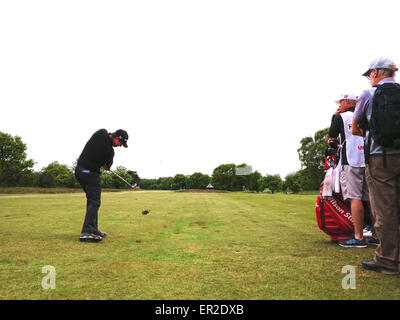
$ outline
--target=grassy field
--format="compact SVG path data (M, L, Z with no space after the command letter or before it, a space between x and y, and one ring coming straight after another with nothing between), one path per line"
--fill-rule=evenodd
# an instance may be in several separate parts
M361 261L373 257L374 247L363 249L342 248L331 242L328 236L318 229L315 217L315 195L256 194L248 193L198 193L163 191L126 191L115 193L103 192L98 226L109 235L101 243L80 243L78 239L84 217L85 193L41 194L0 194L0 299L171 299L175 300L186 299L239 299L243 300L276 299L400 299L400 277L365 271L359 266ZM42 289L42 266L52 265L56 271L56 289ZM342 289L342 280L346 275L341 272L346 264L356 267L356 289ZM150 210L148 215L141 215L142 210Z

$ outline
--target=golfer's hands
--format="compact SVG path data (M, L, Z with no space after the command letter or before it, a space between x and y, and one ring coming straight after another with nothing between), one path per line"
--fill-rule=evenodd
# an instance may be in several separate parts
M334 115L337 115L341 113L341 107L338 107L335 112Z
M110 172L112 170L110 168L106 168L103 170Z

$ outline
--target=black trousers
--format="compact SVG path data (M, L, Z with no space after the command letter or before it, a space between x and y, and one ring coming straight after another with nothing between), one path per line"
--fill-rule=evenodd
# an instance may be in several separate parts
M83 224L82 233L98 233L98 211L100 207L101 201L101 192L100 175L99 173L90 171L84 168L77 164L75 171L75 176L78 181L82 187L86 194L87 202L85 219Z

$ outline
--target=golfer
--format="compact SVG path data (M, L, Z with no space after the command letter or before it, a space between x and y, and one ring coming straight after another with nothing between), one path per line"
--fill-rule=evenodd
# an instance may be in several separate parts
M75 172L75 176L85 192L87 200L86 214L82 230L80 236L80 241L93 242L100 242L107 234L98 230L98 211L100 207L101 199L100 168L103 167L109 172L113 162L114 152L113 147L118 147L123 146L127 148L128 133L124 130L120 129L112 133L108 133L107 129L101 129L94 133L85 146L77 162Z

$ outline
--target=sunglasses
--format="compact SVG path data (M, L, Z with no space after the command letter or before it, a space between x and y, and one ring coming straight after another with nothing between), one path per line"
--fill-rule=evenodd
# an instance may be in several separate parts
M366 76L367 79L370 80L370 75L374 70L378 70L376 69L371 69L367 75Z

